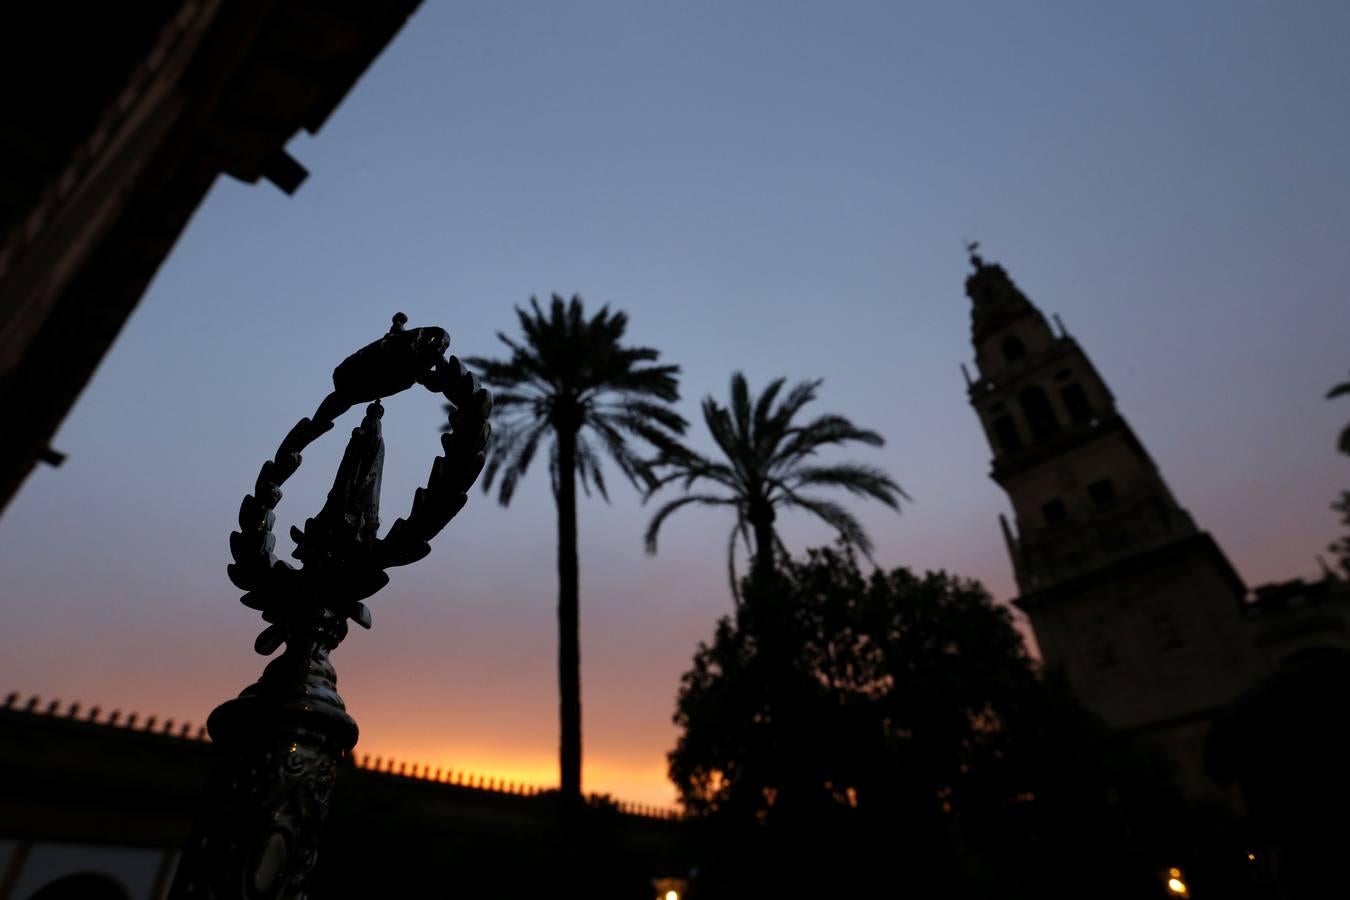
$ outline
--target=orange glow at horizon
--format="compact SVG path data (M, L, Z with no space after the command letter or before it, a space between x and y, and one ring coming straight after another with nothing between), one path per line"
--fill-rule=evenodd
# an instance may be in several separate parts
M463 747L435 752L402 752L399 744L373 744L369 746L359 743L354 754L359 765L364 768L409 766L420 773L425 765L433 776L438 769L444 782L451 777L477 779L539 790L553 790L558 788L558 760L548 755L525 751L515 752L498 748ZM596 760L583 762L582 783L586 795L608 795L618 801L641 804L662 810L676 812L680 810L675 789L666 776L664 765L602 757Z

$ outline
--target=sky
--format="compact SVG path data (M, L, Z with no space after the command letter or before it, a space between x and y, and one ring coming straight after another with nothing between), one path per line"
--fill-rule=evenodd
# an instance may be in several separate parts
M0 520L0 689L196 722L256 678L264 662L250 648L261 623L224 576L238 503L287 430L329 391L331 368L406 312L412 325L443 325L462 356L498 353L495 332L515 330L513 307L555 292L628 312L631 338L681 366L684 415L743 369L755 389L777 376L824 379L817 410L843 413L886 436L886 447L848 454L889 471L915 499L900 513L855 502L883 565L946 570L982 580L1001 602L1016 594L996 518L1009 504L988 475L990 452L967 399L958 364L971 361L964 240L976 239L1046 314L1058 313L1092 358L1178 498L1215 537L1249 584L1317 574L1316 554L1339 533L1329 504L1350 473L1333 442L1350 409L1323 396L1350 368L1350 178L1349 4L1275 3L455 2L428 0L316 135L299 135L289 149L312 173L296 195L224 179L210 193L54 440L67 463L35 471ZM556 785L556 521L545 470L537 470L506 510L478 491L420 564L392 571L392 584L373 599L374 630L356 630L334 654L342 693L363 731L355 752ZM678 679L731 604L724 567L725 510L690 509L668 521L655 558L639 540L650 511L629 487L580 504L585 787L636 802L674 803L665 772ZM437 450L441 403L411 391L385 404L384 522L403 514ZM308 452L278 511L278 553L290 552L286 529L318 511L358 409ZM794 552L830 541L826 528L785 515L782 532ZM709 447L700 423L690 441Z

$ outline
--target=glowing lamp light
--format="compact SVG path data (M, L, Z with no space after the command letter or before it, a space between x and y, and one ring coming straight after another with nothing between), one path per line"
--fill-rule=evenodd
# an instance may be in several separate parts
M1169 869L1167 873L1168 877L1166 884L1169 894L1174 897L1183 898L1190 898L1188 885L1184 882L1180 869L1174 867Z
M681 900L687 891L688 881L686 877L662 877L653 879L651 883L655 891L650 895L657 900Z

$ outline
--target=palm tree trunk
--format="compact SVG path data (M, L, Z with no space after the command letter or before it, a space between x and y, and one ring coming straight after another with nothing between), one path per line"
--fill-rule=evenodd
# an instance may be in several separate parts
M581 711L579 633L579 581L576 492L576 431L565 426L558 429L558 488L557 492L559 597L558 604L559 639L558 670L560 696L560 786L564 804L569 807L579 805L581 798Z
M755 542L755 551L752 563L752 573L760 580L772 572L774 565L775 531L773 526L775 515L773 508L767 504L761 507L753 504L750 513L750 522Z

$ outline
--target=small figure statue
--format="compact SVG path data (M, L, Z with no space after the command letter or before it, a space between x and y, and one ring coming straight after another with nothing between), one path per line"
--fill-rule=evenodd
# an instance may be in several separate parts
M378 400L369 405L361 423L353 432L338 468L334 483L320 512L305 525L306 556L313 562L319 554L331 560L345 557L350 551L373 546L379 525L379 509L384 450L380 422L384 410Z
M968 253L971 264L978 271L984 267L984 262L981 256L976 252L980 246L978 241L966 241L965 246Z

